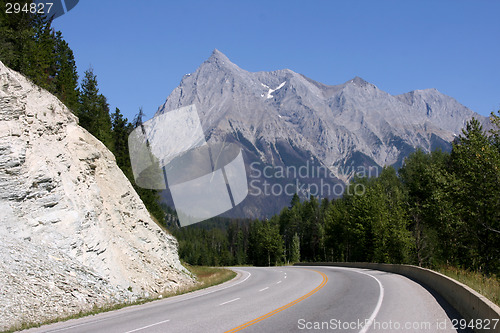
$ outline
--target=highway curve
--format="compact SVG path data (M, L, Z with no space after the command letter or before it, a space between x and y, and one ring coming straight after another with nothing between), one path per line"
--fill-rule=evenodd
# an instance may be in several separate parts
M371 270L318 266L312 267L250 267L234 268L238 273L238 277L228 283L191 293L115 311L29 330L24 332L100 332L104 333L163 332L367 332L458 332L453 328L452 321L461 317L440 297L417 283L401 275Z

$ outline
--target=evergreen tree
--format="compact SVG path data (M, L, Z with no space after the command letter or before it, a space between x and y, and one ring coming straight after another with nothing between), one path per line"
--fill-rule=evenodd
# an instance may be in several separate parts
M374 261L380 261L388 263L404 263L409 262L413 247L412 236L409 230L409 222L406 210L406 193L393 167L387 167L382 169L380 176L376 180L373 190L375 196L379 196L382 200L381 205L374 209L378 209L380 218L373 227L375 250Z
M451 174L447 171L449 162L449 155L437 150L428 155L419 149L405 160L405 164L399 171L401 180L407 194L406 199L407 212L410 220L409 228L413 233L415 257L416 262L420 265L429 266L437 265L445 259L453 261L457 254L456 248L458 243L457 219L449 194L456 185Z
M272 262L273 264L277 264L282 262L283 252L283 243L281 235L279 233L279 229L278 218L275 216L273 216L270 221L267 221L260 226L258 230L258 238L260 257L265 258L267 259L266 265L270 266Z
M124 118L119 108L116 108L114 113L111 114L112 130L114 152L117 163L120 167L127 175L131 175L132 172L131 167L128 144L128 137L132 130L132 125L129 123L127 118Z
M325 221L326 244L330 251L330 261L347 261L349 256L349 248L350 250L349 237L347 231L347 226L349 218L347 207L347 200L343 199L336 199L326 212L324 217Z
M247 263L246 248L245 235L244 231L240 229L237 234L237 240L235 252L235 260L234 264L238 265L242 265Z
M79 97L79 109L77 113L79 120L79 125L83 127L92 133L95 132L95 126L94 122L97 118L99 106L99 91L98 86L97 79L96 75L94 75L92 67L86 71L82 80Z
M73 53L66 41L64 41L60 32L55 32L55 57L56 64L55 85L54 89L56 94L63 103L70 109L76 113L78 106L78 77L76 65Z
M453 193L455 208L462 218L463 222L463 234L469 236L464 239L467 245L467 251L462 254L461 263L487 273L500 271L500 153L495 143L495 137L489 137L484 131L479 121L473 118L466 126L458 140L454 145L451 156L451 165L460 186Z
M499 114L497 116L496 114L492 112L490 116L490 120L493 125L493 127L490 131L491 139L493 146L497 148L500 152L500 109L497 113Z
M97 78L93 71L93 68L89 68L85 73L81 86L81 92L79 96L79 107L77 115L80 121L80 125L86 129L98 139L102 142L111 150L113 150L112 128L110 115L109 112L109 106L105 97L99 93Z
M295 233L292 240L291 248L290 261L291 263L295 263L300 262L300 241L299 237L297 233Z

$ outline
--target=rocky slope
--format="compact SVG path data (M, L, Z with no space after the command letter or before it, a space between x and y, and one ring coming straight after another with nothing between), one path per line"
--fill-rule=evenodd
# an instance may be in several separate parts
M379 89L374 85L358 77L338 85L328 86L287 69L270 72L248 72L238 67L219 51L215 49L211 56L194 73L185 75L180 84L170 95L157 114L161 114L192 103L196 105L208 142L233 141L239 143L245 152L248 164L256 162L261 172L267 166L297 169L305 164L309 169L307 179L301 179L301 183L318 183L321 177L333 187L336 183L348 181L356 171L369 173L370 169L388 165L400 166L404 158L418 146L427 151L437 148L450 149L450 143L466 122L474 116L486 123L486 118L475 113L452 98L434 89L418 90L398 96L393 96ZM256 195L243 203L248 206L238 213L248 217L268 215L277 211L289 202L290 196L272 195L273 200L267 200L265 195ZM268 177L270 184L294 182L292 178ZM314 175L311 165L322 168L329 176L318 177ZM263 192L263 182L260 178L256 183ZM272 207L268 202L280 203ZM305 197L314 191L305 191Z
M152 219L128 180L118 167L112 154L104 145L78 125L78 120L58 99L0 63L0 330L23 321L35 322L90 309L94 306L126 301L178 288L192 283L192 279L179 261L176 240L160 228Z

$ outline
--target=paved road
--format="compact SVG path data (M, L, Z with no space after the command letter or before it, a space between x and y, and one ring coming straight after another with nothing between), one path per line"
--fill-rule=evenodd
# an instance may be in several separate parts
M188 332L320 332L453 332L451 319L460 317L442 299L408 278L391 273L369 270L332 267L279 267L267 268L245 267L233 269L239 273L237 278L223 285L138 306L129 307L116 311L30 330L25 332L101 332L105 333Z

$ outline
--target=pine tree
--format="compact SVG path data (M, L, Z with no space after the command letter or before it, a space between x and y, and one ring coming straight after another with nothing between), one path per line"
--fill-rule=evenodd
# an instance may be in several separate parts
M399 171L400 179L406 191L406 209L409 220L408 228L413 233L415 261L421 266L433 266L443 260L453 261L456 255L454 248L457 243L456 217L449 195L453 183L452 176L448 172L449 155L438 150L429 155L418 149L406 158L405 163Z
M454 145L451 155L451 166L459 184L453 194L453 199L455 203L455 208L463 219L463 233L465 237L463 241L468 249L467 253L463 255L461 264L467 265L487 273L500 271L500 221L500 153L495 143L494 134L491 138L484 131L479 121L473 118L466 126L458 140Z
M79 102L80 106L77 115L79 118L79 124L90 132L95 132L95 126L94 122L97 117L98 111L98 100L99 92L96 74L95 76L91 67L85 73L83 80L82 80L79 97Z
M300 262L300 241L299 237L297 233L295 233L292 239L291 251L290 258L290 262L294 263L299 262Z
M490 137L493 145L500 151L500 110L496 112L499 114L497 116L496 114L492 112L490 116L490 120L493 125L493 127L489 132L491 136Z
M128 121L128 119L123 116L119 108L116 108L114 113L111 114L112 129L113 141L114 152L117 164L124 171L127 176L130 176L132 171L131 167L128 144L128 136L132 130L132 125Z
M258 227L257 235L258 237L258 243L259 263L263 263L263 259L267 261L264 263L270 267L271 263L276 264L282 262L284 251L282 238L279 232L279 224L277 216L273 216L270 220L263 223Z
M55 60L56 64L55 85L54 89L56 94L65 105L74 112L76 112L78 107L78 77L76 65L73 53L66 41L64 41L60 32L55 33Z
M80 125L86 129L98 139L102 142L111 150L113 150L113 145L112 126L109 111L109 106L105 97L99 93L97 78L93 71L93 68L89 68L85 73L81 86L81 92L79 96L79 107L77 115L78 115L80 121Z

